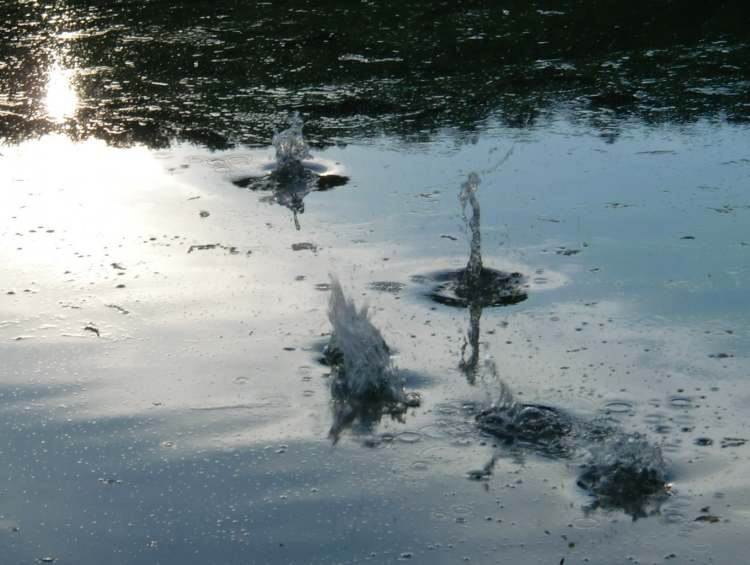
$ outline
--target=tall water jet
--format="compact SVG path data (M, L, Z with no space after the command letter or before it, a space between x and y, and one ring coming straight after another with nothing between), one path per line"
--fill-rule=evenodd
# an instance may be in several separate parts
M472 172L461 186L459 194L459 199L462 209L462 214L464 221L468 226L471 232L470 255L468 263L463 275L461 282L463 286L468 287L476 285L480 278L483 268L481 252L480 207L475 194L479 187L481 181L477 173ZM466 214L466 202L470 203L472 211L472 218L468 220Z
M386 413L399 420L409 407L418 406L420 402L419 394L405 391L403 378L393 364L390 349L379 331L371 322L367 305L358 309L352 300L346 298L338 280L331 276L331 293L328 306L328 317L332 327L332 334L326 349L326 359L331 368L330 386L333 403L333 422L329 435L335 443L343 430L357 424L365 431L369 431Z
M239 187L272 192L271 196L263 199L284 206L292 212L294 225L297 230L302 229L298 218L305 210L304 199L310 192L327 190L348 183L348 177L327 173L326 168L318 164L307 162L311 157L308 145L303 136L303 122L298 112L294 112L290 118L289 128L273 134L272 143L275 150L275 164L270 174L262 177L245 177L236 179L232 182Z
M479 367L480 349L480 322L484 308L511 305L527 299L526 278L519 272L505 272L485 267L483 262L481 246L481 209L476 194L482 180L476 172L471 172L460 187L459 196L463 219L471 235L469 257L466 267L458 270L441 271L420 278L430 280L438 283L428 294L431 299L444 305L469 309L469 328L467 338L462 348L459 366L471 384L475 383ZM471 218L467 218L467 204L471 209ZM497 167L510 156L510 150Z

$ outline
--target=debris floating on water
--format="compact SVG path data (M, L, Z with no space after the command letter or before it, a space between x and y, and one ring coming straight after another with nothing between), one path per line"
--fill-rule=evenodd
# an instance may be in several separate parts
M230 246L224 245L220 243L214 243L212 244L200 244L190 245L187 251L188 254L192 253L199 250L210 250L218 248L223 249L234 255L239 253L238 247L234 246ZM249 255L251 252L246 253Z
M96 334L97 337L100 337L100 330L94 326L92 325L88 325L83 328L85 330L83 331L88 331Z

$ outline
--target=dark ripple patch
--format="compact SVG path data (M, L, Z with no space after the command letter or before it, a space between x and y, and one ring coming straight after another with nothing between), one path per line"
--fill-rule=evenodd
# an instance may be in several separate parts
M532 446L542 452L563 455L568 451L564 442L565 438L571 434L574 426L574 421L567 413L554 407L538 404L522 404L512 411L492 408L481 411L476 417L477 427L484 432L510 443L519 443Z
M528 285L526 276L518 272L507 272L486 268L482 268L480 275L474 284L468 285L464 282L467 278L467 269L439 271L428 275L419 275L412 277L412 281L419 284L430 283L438 283L425 294L432 300L440 304L453 307L465 308L470 306L479 307L495 307L512 305L522 302L528 298Z
M475 418L477 427L484 432L502 440L505 445L532 451L544 456L575 460L585 454L585 461L581 464L577 484L591 495L593 500L588 509L619 509L636 519L650 515L657 511L667 492L666 466L659 447L651 444L639 434L626 433L601 418L590 420L580 419L559 408L538 404L520 404L511 402L480 411ZM494 456L484 468L468 473L471 480L488 480L498 456Z
M307 170L304 181L305 187L311 191L319 191L321 192L345 185L349 182L350 178L346 176L333 174L321 174ZM272 191L280 188L280 184L273 174L268 175L240 177L231 181L236 187L249 189L255 191Z
M389 293L393 294L397 294L403 289L405 285L403 283L392 281L376 281L369 284L369 288L376 291Z
M275 169L266 175L236 178L231 182L236 186L254 191L269 192L269 196L265 196L260 200L278 204L288 208L293 214L295 227L298 231L301 227L299 217L305 210L304 199L312 192L326 191L338 186L343 186L349 181L349 177L327 173L328 169L320 164L307 161L301 161L292 156L286 161L279 161ZM307 147L301 135L301 122L298 123L299 131L295 131L291 128L277 135L288 135L306 151ZM281 143L275 136L274 145ZM279 147L277 147L277 160L279 157ZM300 119L295 115L295 120Z

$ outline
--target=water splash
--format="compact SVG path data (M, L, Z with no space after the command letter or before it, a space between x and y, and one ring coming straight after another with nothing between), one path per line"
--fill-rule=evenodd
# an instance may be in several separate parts
M461 204L463 218L471 232L470 257L463 277L462 284L468 287L475 286L479 281L483 267L482 261L481 250L480 207L475 194L479 187L481 181L477 173L472 172L461 186L459 196L459 200ZM466 202L470 203L472 210L472 219L468 220L466 214Z
M393 364L390 349L379 331L371 322L367 305L358 309L352 300L346 298L338 280L331 275L331 292L328 308L328 317L333 329L332 335L326 350L326 359L331 368L331 393L333 401L334 421L329 435L336 442L341 432L357 422L367 432L386 414L398 419L411 407L419 405L420 399L417 394L406 392L403 379Z
M459 195L463 219L471 234L469 258L466 267L462 270L455 272L453 285L442 285L442 291L455 294L456 298L467 306L475 305L481 307L515 304L526 299L527 295L523 286L525 279L520 273L508 273L484 267L481 248L481 210L476 194L482 180L477 173L471 172L460 188ZM471 219L467 218L466 209L468 202L472 211Z
M303 136L303 121L298 112L293 112L288 129L273 134L272 143L274 147L276 163L271 173L262 177L244 177L232 181L237 186L253 190L270 191L272 194L263 200L276 203L292 211L295 228L301 230L299 216L305 211L304 198L312 191L323 191L346 184L349 179L345 175L325 174L326 168L314 165L304 161L311 158L308 145Z
M276 167L268 177L274 191L273 200L291 210L293 214L293 219L296 229L300 231L299 215L304 212L304 199L314 188L313 180L314 176L303 164L303 160L311 157L308 146L303 137L303 122L298 112L294 112L290 119L290 127L280 132L276 132L271 141L275 149Z
M470 317L468 334L461 351L461 359L459 367L470 383L474 384L479 367L480 323L484 307L505 306L518 303L526 299L526 279L521 273L513 272L509 273L484 267L481 248L481 210L476 194L482 180L476 172L471 172L460 187L459 194L463 220L471 234L469 259L464 269L436 273L428 277L439 284L428 295L435 301L444 305L468 308ZM498 167L512 154L512 148L497 165ZM471 206L471 218L467 218L467 205Z
M333 333L327 350L338 352L334 355L340 362L339 378L336 384L347 389L349 395L360 397L373 396L377 397L388 396L399 398L402 390L398 375L393 366L390 355L390 350L380 332L376 329L370 320L367 304L358 309L352 300L346 298L339 281L331 276L331 291L328 308L328 317L333 329Z
M589 509L604 508L623 510L635 519L647 516L654 507L656 512L667 491L667 467L659 447L650 443L639 434L625 432L601 418L585 419L576 417L557 407L517 402L508 386L499 379L493 362L482 375L490 374L498 383L498 391L490 406L476 414L476 426L484 432L502 440L505 445L533 451L544 455L581 461L577 484L591 494L593 501ZM498 458L496 453L482 470L470 473L470 478L483 479L489 476Z
M576 422L568 414L554 407L538 404L529 404L517 402L509 386L499 377L495 363L491 358L486 358L481 375L483 384L492 390L493 384L496 391L489 393L492 398L489 407L479 412L476 417L477 426L483 431L506 441L532 447L538 451L559 455L570 454L574 449L574 445L570 441L575 431Z
M310 158L309 148L303 137L303 122L298 112L295 111L290 118L290 125L287 129L280 132L275 132L272 139L272 144L275 149L277 167L277 171L288 165L295 166L300 165L304 159Z
M646 516L649 503L654 502L654 498L667 493L667 465L658 446L651 444L639 434L619 432L590 447L588 459L582 466L582 471L577 484L593 494L595 498L592 508L620 508L635 518Z

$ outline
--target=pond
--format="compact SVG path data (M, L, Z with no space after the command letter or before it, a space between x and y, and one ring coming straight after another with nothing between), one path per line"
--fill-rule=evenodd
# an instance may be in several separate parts
M750 351L750 93L748 7L737 1L716 8L669 1L655 6L609 2L598 10L578 2L193 2L0 2L0 355L0 538L8 563L426 563L737 563L742 552L750 501L749 357Z

